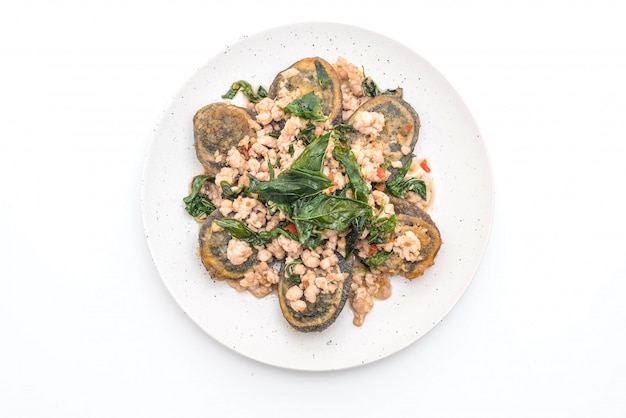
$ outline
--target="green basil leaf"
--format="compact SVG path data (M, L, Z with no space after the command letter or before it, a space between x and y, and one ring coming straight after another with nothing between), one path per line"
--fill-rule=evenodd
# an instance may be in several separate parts
M392 215L386 218L380 218L376 220L371 222L369 235L368 240L368 244L379 244L388 243L391 239L396 227L397 221L396 215Z
M253 231L249 228L242 222L238 220L231 218L222 218L212 221L216 224L224 229L229 232L230 235L240 240L248 243L254 246L264 245L267 242L261 238L257 232Z
M211 214L216 208L209 198L205 195L197 195L196 197L186 204L185 209L191 216L195 217L199 217L206 214L207 215Z
M293 222L296 227L298 233L296 239L298 241L302 244L308 246L312 248L317 248L321 244L322 240L322 231L315 228L313 224L305 221L299 220L293 220Z
M362 87L363 95L366 96L374 97L380 95L380 91L376 83L369 77L364 77L361 87Z
M249 176L251 179L249 192L258 194L260 199L266 201L271 201L279 203L290 203L298 199L315 194L331 186L333 182L321 172L327 147L330 139L330 134L326 134L321 136L308 145L302 153L292 164L290 168L282 172L275 178L271 175L271 180L267 182L261 182L256 179L252 182L253 177Z
M386 184L387 189L394 197L402 198L405 193L409 191L415 191L422 199L426 199L427 195L426 183L422 180L414 178L406 180L404 179L412 163L414 156L412 153L406 164L398 172L394 179Z
M256 232L252 230L241 221L231 218L223 218L212 221L226 230L232 236L253 246L261 246L270 242L279 235L284 235L291 239L297 240L297 238L294 234L280 227L276 227L269 231L264 231Z
M266 155L266 161L268 168L269 175L270 181L274 180L275 174L274 168L270 160L269 155Z
M394 252L388 252L383 250L379 250L376 254L363 260L364 264L371 268L377 267L384 263L391 255Z
M351 224L351 228L350 232L346 236L346 254L348 255L352 253L364 230L368 220L365 216L360 218L356 218Z
M254 91L250 83L244 80L240 80L233 83L230 88L221 98L228 99L233 99L240 90L251 102L256 103L260 102L263 98L267 97L267 90L260 85L256 93Z
M343 189L336 189L333 193L335 196L347 198L347 192L351 189L349 181L344 187Z
M336 143L333 150L333 157L344 166L347 175L350 181L350 185L355 199L367 203L368 201L368 197L370 193L366 183L362 176L361 169L352 151L339 143Z
M361 85L364 96L368 96L373 97L383 95L395 95L402 98L403 92L402 88L399 87L395 89L388 89L381 91L378 86L371 77L365 75Z
M268 94L267 90L262 86L259 86L257 90L257 96L261 98L266 98Z
M315 137L315 132L316 128L314 124L310 122L308 122L304 129L301 130L296 136L296 140L301 140L305 145L305 146L309 144L315 140L316 136ZM293 155L293 153L290 154Z
M296 227L298 240L302 244L307 244L311 239L314 235L314 225L311 223L297 219L293 219L293 214L292 217L293 222ZM310 245L313 247L315 246Z
M284 111L293 115L306 119L316 121L326 121L327 119L322 113L321 104L321 100L313 91L303 96L296 99L283 108Z
M288 218L291 218L292 210L292 206L290 203L286 203L272 202L271 206L267 209L269 210L271 215L273 215L277 209L281 210Z
M413 158L416 157L412 153L407 161L407 162L398 172L396 176L392 181L387 183L388 187L391 184L395 186L396 185L401 183L408 172L411 166ZM395 197L399 197L401 196L397 196Z
M202 187L206 181L213 181L212 177L200 175L202 176L197 176L192 180L191 193L182 200L185 204L185 209L192 217L198 217L206 214L208 215L213 212L216 208L215 206L208 197L209 196L200 193Z
M330 132L317 138L307 146L291 165L290 169L304 169L312 171L322 171L324 160L330 137Z
M413 191L417 193L422 199L426 200L427 196L427 190L426 185L424 181L420 179L413 178L405 181L403 185L403 194L409 191Z
M315 60L314 63L318 80L319 85L324 89L325 89L329 86L330 82L330 78L326 70L322 64L319 60Z
M332 131L337 137L341 142L347 142L346 132L347 133L352 133L356 132L356 131L352 125L340 123L340 124L333 125L331 128Z
M298 264L302 264L302 261L299 259L293 261L286 264L285 267L285 272L286 272L288 276L286 280L292 285L297 285L301 283L301 279L300 275L293 273L293 266Z
M186 203L188 203L199 194L202 187L206 181L212 179L208 176L200 175L201 176L197 176L193 179L191 189L191 193L186 197L182 200Z
M242 186L234 189L233 188L227 181L222 181L220 184L222 191L223 196L227 198L235 198L241 194L246 194L247 188Z
M342 231L347 229L354 220L361 217L370 218L372 214L371 207L366 203L357 200L344 198L325 194L318 194L309 199L301 199L295 202L293 217L294 221L309 223L319 228Z
M248 192L258 194L260 199L280 203L290 203L307 196L315 194L326 189L332 185L332 181L321 172L304 169L291 168L282 172L273 180L266 182L258 182L252 183Z

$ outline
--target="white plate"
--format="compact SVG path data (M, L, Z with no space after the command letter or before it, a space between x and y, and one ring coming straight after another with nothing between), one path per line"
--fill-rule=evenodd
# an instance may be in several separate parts
M493 189L489 161L476 124L459 95L440 73L419 55L395 41L370 31L355 27L328 23L307 23L276 28L245 38L209 61L184 86L174 99L158 127L145 161L142 183L142 209L146 238L158 271L166 287L187 315L216 340L245 356L271 365L298 370L334 370L366 364L393 354L415 342L441 321L461 297L475 274L486 246L491 225L493 206ZM431 213L441 232L444 243L433 266L421 278L411 281L401 278L392 279L392 296L384 301L378 301L361 328L352 325L352 312L348 304L335 323L322 333L297 333L283 320L275 293L260 300L247 293L239 293L225 283L211 280L197 255L198 224L186 214L182 200L187 193L190 180L202 171L193 147L192 118L197 109L208 103L218 101L233 81L242 79L267 88L277 73L299 59L316 54L333 63L340 55L364 69L382 89L403 86L405 99L419 112L422 126L415 153L428 159L435 182L436 200Z

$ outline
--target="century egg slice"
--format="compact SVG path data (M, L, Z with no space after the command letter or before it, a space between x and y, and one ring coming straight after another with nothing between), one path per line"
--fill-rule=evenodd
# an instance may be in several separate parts
M238 279L243 278L246 273L252 270L257 262L257 250L251 246L252 254L242 264L233 264L229 259L227 254L229 241L232 239L231 235L225 230L216 231L212 224L214 220L223 218L222 214L218 211L216 211L206 218L200 230L199 236L200 256L202 262L213 278L217 280Z
M317 294L314 303L308 301L304 295L297 303L305 309L294 309L293 298L289 297L288 293L292 287L305 288L306 284L298 283L299 278L288 273L287 265L283 265L279 274L278 291L279 304L283 315L289 324L298 331L305 332L322 331L330 326L336 319L344 307L350 291L352 271L348 262L341 254L335 252L339 262L324 274L332 273L336 276L342 276L342 280L338 280L333 283L329 283L328 289L333 291L322 291ZM336 273L346 273L341 275Z
M419 257L414 261L408 261L396 252L393 252L387 260L377 268L388 274L399 274L411 279L422 276L427 268L434 264L434 260L442 244L440 233L435 223L429 215L425 211L403 199L399 199L394 197L390 197L390 203L394 205L397 221L395 232L396 236L402 235L407 231L411 231L418 239L420 244Z
M418 140L420 125L420 120L418 115L414 108L400 97L395 95L380 95L369 100L360 106L350 117L347 122L350 125L354 125L363 112L373 112L383 114L385 121L384 126L379 134L374 140L378 144L382 144L383 148L383 155L386 163L390 164L396 161L400 161L405 164L414 148ZM353 132L348 134L350 142L357 140L361 135L357 132Z
M285 105L290 101L306 95L312 92L321 99L321 112L332 123L341 121L342 97L339 77L330 63L319 57L309 57L298 61L276 75L268 91L270 97Z
M221 102L216 102L203 107L196 112L193 119L194 139L197 158L203 166L207 175L214 176L219 172L221 168L226 166L226 156L232 147L237 147L239 143L244 137L255 138L257 133L253 128L253 119L248 110L237 106Z

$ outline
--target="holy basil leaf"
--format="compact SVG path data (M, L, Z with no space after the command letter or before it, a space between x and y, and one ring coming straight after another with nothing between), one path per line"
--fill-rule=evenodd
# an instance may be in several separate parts
M293 214L292 219L297 231L297 237L299 242L304 245L308 244L312 237L314 237L314 228L315 226L311 223L297 219L293 219ZM316 246L311 245L309 245L314 248Z
M295 239L304 245L308 246L312 248L317 248L321 244L322 240L322 231L316 228L314 224L308 222L303 220L295 220L294 218L293 223L296 228L297 234Z
M347 193L350 189L350 183L347 183L344 187L343 189L336 189L333 193L335 196L347 198L348 197Z
M326 70L322 64L319 60L315 60L314 63L319 84L322 89L326 89L329 85L331 80Z
M211 180L212 179L208 176L200 175L194 178L192 182L190 195L186 197L183 199L185 203L189 202L191 200L195 197L200 193L202 187L207 180Z
M209 198L205 195L198 195L190 201L186 203L185 209L190 215L194 217L198 217L211 214L216 208Z
M220 184L222 191L223 196L227 198L235 198L241 194L246 194L247 188L243 186L234 188L226 181L222 181Z
M368 267L372 268L377 267L384 263L392 254L394 252L388 252L383 250L379 250L376 254L363 260L363 263L367 265Z
M387 189L394 197L402 198L405 193L409 191L415 191L422 199L426 199L427 190L426 189L426 185L424 181L420 179L413 178L405 180L405 177L411 165L414 155L412 154L409 158L405 166L400 169L394 179L386 184Z
M342 231L347 229L354 220L358 218L364 217L369 219L372 215L371 208L368 204L357 200L344 198L325 194L318 194L309 199L301 199L295 202L293 216L293 220L299 222L305 222L313 225L318 228Z
M407 173L411 166L413 158L414 158L414 154L411 154L408 159L406 164L399 170L396 176L391 183L395 182L399 183L402 182Z
M368 244L380 244L387 243L390 241L395 229L397 222L396 215L392 215L386 218L380 218L371 222L369 235L368 240Z
M286 272L288 276L286 280L292 285L297 285L301 283L301 279L300 275L294 273L293 271L293 267L298 264L302 264L302 261L299 259L288 263L285 266L285 272Z
M233 83L230 88L221 98L228 99L233 99L240 90L251 102L256 103L260 102L263 98L267 97L267 91L260 85L255 93L250 83L244 80L240 80Z
M200 194L202 187L207 180L212 181L212 177L200 175L202 176L197 176L192 180L191 193L182 200L186 204L185 209L192 217L198 217L205 214L208 215L213 212L216 208L207 195Z
M286 203L272 202L272 203L268 208L268 210L270 214L271 215L275 214L276 210L280 210L281 211L289 218L291 217L292 210L292 206L290 203Z
M356 132L355 128L352 125L340 123L340 124L333 125L331 128L332 131L341 142L347 142L346 132L347 133L352 133Z
M296 135L296 140L302 140L302 141L305 145L305 146L309 144L315 140L316 136L315 137L315 132L316 128L314 124L310 122L308 122L306 126Z
M356 245L360 239L362 235L368 220L366 217L361 217L353 220L351 224L351 228L350 232L346 236L346 254L348 255L352 253Z
M279 203L290 203L307 196L315 194L326 189L332 185L332 181L321 172L304 169L292 168L282 172L273 180L265 182L256 181L250 185L249 192L258 194L260 199L266 201L271 201Z
M316 139L306 147L302 153L291 165L289 169L282 172L276 177L266 182L261 182L251 176L249 192L258 194L260 199L264 201L272 201L278 203L290 203L294 201L317 193L328 188L332 185L332 181L321 172L327 147L330 139L330 134L325 134Z
M352 151L348 148L338 143L336 143L333 150L333 157L344 166L347 175L350 181L350 185L355 199L364 202L368 203L369 190L365 181L362 176L361 169Z
M330 137L330 132L317 138L307 146L291 165L290 169L304 169L312 171L322 171L324 160Z
M268 94L267 90L262 86L259 86L257 90L257 96L261 98L266 98Z
M264 245L270 242L279 235L284 235L291 239L296 239L295 235L289 231L279 227L274 228L269 231L263 231L255 232L248 227L241 221L231 218L221 218L213 221L213 222L227 231L232 236L253 246L259 246Z
M328 119L322 114L321 104L321 100L313 91L301 97L296 99L283 108L284 111L298 117L305 119L324 122Z
M215 219L213 222L227 231L228 231L231 236L240 240L248 243L254 246L264 245L267 242L261 238L256 232L248 228L245 224L238 220L230 218Z
M427 196L427 190L425 182L421 179L411 178L412 179L405 180L402 184L400 189L402 194L407 192L412 191L416 192L422 199L426 200ZM399 197L395 195L395 193L394 196Z
M274 180L275 174L274 168L270 160L269 155L266 155L266 163L267 163L270 180Z
M364 77L361 87L362 87L363 95L366 96L374 97L380 95L380 91L376 83L369 77Z
M364 96L374 97L382 95L394 95L402 97L403 92L402 88L399 87L395 89L388 89L381 91L378 86L371 77L365 75L361 85Z

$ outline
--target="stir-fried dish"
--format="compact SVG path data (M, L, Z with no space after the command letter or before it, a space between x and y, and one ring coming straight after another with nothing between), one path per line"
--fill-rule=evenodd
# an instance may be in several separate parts
M381 90L366 72L340 56L333 65L318 56L300 60L278 74L268 89L253 86L245 79L233 83L220 100L198 109L193 119L195 150L204 171L191 180L189 195L183 199L187 212L200 222L199 257L213 279L225 281L236 289L261 297L277 291L281 313L292 327L302 332L322 331L333 323L348 301L354 315L353 323L360 327L376 301L391 296L391 280L395 275L413 279L422 275L433 263L441 244L440 232L427 212L433 198L433 184L427 160L413 154L420 127L419 115L402 97L402 88ZM238 94L244 94L246 107L233 105L231 101Z

